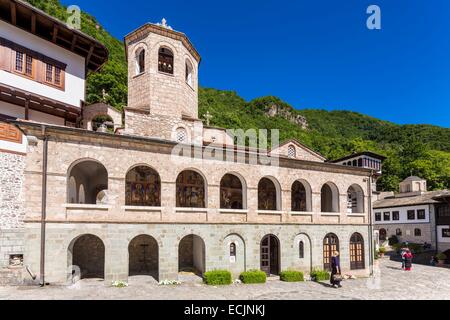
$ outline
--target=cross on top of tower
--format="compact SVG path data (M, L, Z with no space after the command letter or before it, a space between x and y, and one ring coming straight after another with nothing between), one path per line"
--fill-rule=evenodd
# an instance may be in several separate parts
M206 121L206 125L208 126L210 125L210 121L213 117L209 112L208 110L206 113L206 114L203 115L203 117L204 117Z
M157 23L157 25L161 26L170 30L172 30L172 27L167 24L167 20L164 18L163 17L160 23Z

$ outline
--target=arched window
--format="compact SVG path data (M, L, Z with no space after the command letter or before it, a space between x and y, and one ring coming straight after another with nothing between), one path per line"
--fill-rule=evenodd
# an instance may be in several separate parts
M301 241L299 243L299 258L302 259L304 258L304 243L305 242Z
M80 195L80 194L73 198L73 191L70 184L73 184L69 178L68 183L67 203L76 203L97 204L97 195L102 191L108 189L108 174L106 168L99 162L92 160L84 160L74 165L68 172L68 176L73 178L77 185L75 189L79 194L81 189L85 191ZM79 187L83 185L83 188Z
M350 242L350 266L351 270L361 269L365 269L364 258L364 241L362 235L358 233L354 233L351 237Z
M359 185L353 184L355 185L350 186L347 191L347 213L363 213L364 211L364 194L362 189Z
M236 256L236 245L235 243L231 243L230 246L230 257L233 258L233 256L235 260Z
M263 178L259 181L258 188L258 210L278 210L278 191L274 183L271 179L267 178Z
M192 87L193 87L193 67L190 61L188 60L186 60L185 67L185 80L188 85Z
M296 150L294 146L293 145L289 145L288 148L288 157L291 158L296 158Z
M135 56L136 62L136 75L138 75L145 72L145 49L141 48L136 53L136 58Z
M137 166L129 171L126 176L126 186L125 195L126 199L125 201L127 206L152 206L159 207L161 203L160 201L161 195L161 186L159 174L154 170L147 166Z
M415 228L414 231L414 235L420 237L421 235L421 229L417 228Z
M203 177L198 173L194 171L190 170L185 170L178 175L176 182L176 207L184 207L205 208L205 183Z
M225 209L243 209L243 188L241 180L236 176L232 174L225 174L221 180L220 185L220 208Z
M311 211L311 189L308 183L305 181L296 180L293 184L291 188L291 211Z
M169 74L173 74L174 72L174 56L171 50L167 48L162 47L159 49L158 56L158 70L161 72Z
M187 132L184 128L180 127L181 128L176 129L176 142L181 143L186 143L188 139L187 138Z
M324 184L321 190L321 212L339 212L339 192L337 188L333 183L329 182L325 184Z
M323 254L324 270L331 270L331 258L333 254L335 251L339 251L339 241L338 237L334 234L330 233L325 236L325 237L323 241Z

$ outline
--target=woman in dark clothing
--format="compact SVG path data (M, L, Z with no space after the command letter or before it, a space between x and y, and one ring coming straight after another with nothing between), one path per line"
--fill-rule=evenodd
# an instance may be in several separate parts
M331 270L332 268L330 282L331 284L334 288L341 287L341 276L340 278L341 272L340 261L339 256L339 252L335 251L332 256L331 261Z

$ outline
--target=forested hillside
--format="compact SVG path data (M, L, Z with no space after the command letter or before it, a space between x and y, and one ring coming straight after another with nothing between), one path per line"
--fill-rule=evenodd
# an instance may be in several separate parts
M272 96L255 99L249 102L238 96L235 92L201 88L199 94L199 116L209 111L213 116L210 124L226 128L240 128L244 129L255 128L279 129L281 140L294 137L330 159L335 159L350 153L368 150L382 154L388 157L384 165L384 173L379 183L382 190L396 190L400 181L411 174L417 175L427 179L431 189L450 188L450 129L427 125L399 125L350 111L298 110L277 98ZM101 41L108 47L110 54L109 61L99 73L89 74L87 88L87 103L100 101L103 88L107 93L107 102L120 110L126 105L127 91L127 70L123 43L109 34L92 16L82 13L82 31ZM28 0L29 3L62 20L66 20L67 15L66 10L58 0ZM275 106L279 110L284 110L292 116L297 116L307 121L307 127L295 123L282 112L271 116L267 111Z

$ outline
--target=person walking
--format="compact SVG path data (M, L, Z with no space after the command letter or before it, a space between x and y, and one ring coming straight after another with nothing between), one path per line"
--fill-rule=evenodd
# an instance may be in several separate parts
M400 252L402 263L402 270L406 269L405 268L405 256L406 252L408 249L404 247L403 247Z
M342 287L341 282L342 280L340 263L339 254L339 252L335 250L331 258L331 274L330 281L331 285L335 288L340 287Z
M404 270L406 271L410 271L412 267L412 260L413 256L410 250L408 249L407 249L404 255L405 262L405 266Z

